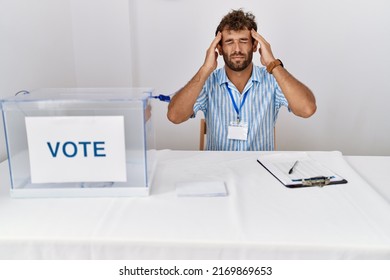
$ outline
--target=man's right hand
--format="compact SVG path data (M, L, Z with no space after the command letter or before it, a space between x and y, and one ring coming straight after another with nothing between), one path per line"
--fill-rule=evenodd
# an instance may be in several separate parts
M216 51L218 43L221 41L222 37L222 35L220 31L219 31L213 40L209 48L207 49L206 56L203 66L204 67L211 73L213 71L217 68L218 62L217 63L218 56L218 52Z
M216 51L218 43L222 40L222 36L221 32L218 32L216 36L213 40L210 46L207 50L205 61L199 70L191 80L181 89L173 96L168 106L168 111L167 116L170 121L176 124L183 122L189 119L194 113L193 108L196 101L207 79L212 72L217 68L217 64L218 52Z

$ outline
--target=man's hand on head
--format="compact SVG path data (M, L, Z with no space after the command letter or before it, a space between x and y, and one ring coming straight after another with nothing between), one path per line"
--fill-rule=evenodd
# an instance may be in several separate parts
M203 66L207 68L210 72L214 71L217 67L218 63L217 62L218 57L218 53L216 50L218 45L222 38L222 34L219 31L213 40L209 48L207 49L205 61Z
M262 65L266 66L271 62L275 60L275 59L272 52L270 44L257 32L253 29L252 28L251 33L252 37L258 42L259 46L260 61Z

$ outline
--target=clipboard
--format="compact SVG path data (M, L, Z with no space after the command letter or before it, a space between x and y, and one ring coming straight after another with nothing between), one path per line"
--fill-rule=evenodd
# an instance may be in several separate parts
M312 186L323 187L329 185L346 184L348 181L317 161L311 158L305 153L294 153L284 154L279 154L267 155L257 159L258 163L262 166L281 183L286 187L291 188L314 187Z

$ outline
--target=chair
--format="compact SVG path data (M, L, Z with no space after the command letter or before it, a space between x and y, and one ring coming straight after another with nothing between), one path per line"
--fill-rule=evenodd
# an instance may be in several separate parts
M200 121L200 137L199 146L199 150L205 150L205 140L207 132L207 128L206 123L204 118L203 117ZM274 127L274 150L276 150L276 127Z
M207 131L205 119L203 117L200 121L200 137L199 146L199 150L204 150L205 148L205 139Z

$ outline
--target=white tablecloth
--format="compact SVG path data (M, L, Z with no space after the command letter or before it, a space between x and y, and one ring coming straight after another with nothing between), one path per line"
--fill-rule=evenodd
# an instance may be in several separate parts
M390 203L390 157L382 156L368 157L370 156L344 156L346 160L350 165L366 182L370 184L374 190Z
M158 162L150 197L106 198L79 198L13 199L9 197L9 181L6 161L0 165L0 259L390 259L390 202L377 190L380 186L372 186L359 176L339 152L310 152L309 155L320 161L349 181L346 185L292 189L286 188L257 163L256 159L261 156L263 152L224 152L168 151L157 151ZM225 181L229 195L225 197L177 197L174 184L184 181ZM388 183L390 178L388 173L384 178ZM348 161L353 161L353 157L348 157ZM376 162L373 156L372 165Z

